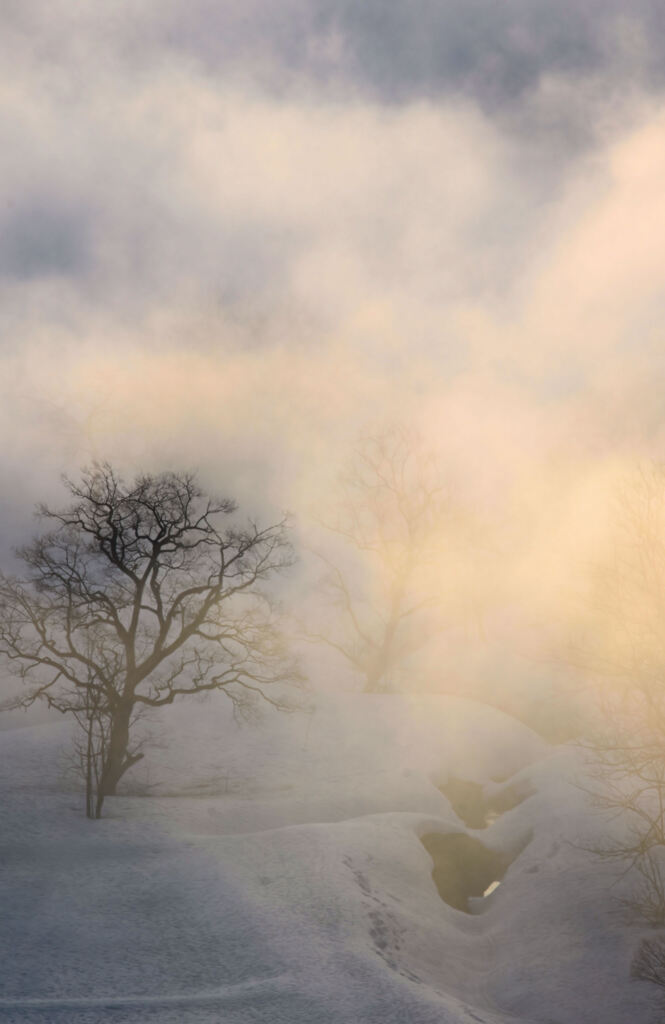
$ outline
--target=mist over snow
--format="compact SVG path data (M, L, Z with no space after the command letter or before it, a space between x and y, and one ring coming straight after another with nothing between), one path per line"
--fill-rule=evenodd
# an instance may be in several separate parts
M580 769L572 750L554 751L525 726L489 707L461 699L348 694L318 699L306 715L272 718L238 732L223 698L167 710L156 720L153 756L99 823L86 822L56 753L67 732L56 723L15 728L2 736L3 858L2 1012L9 1021L133 1021L402 1022L596 1021L657 1020L650 987L626 981L625 961L643 929L618 924L606 887L616 882L617 870L592 862L577 844L591 841L604 824L590 816L585 797L574 784ZM421 840L430 835L472 835L501 858L506 875L490 897L464 895L465 910L447 905L435 889L432 860ZM476 780L501 811L483 828L470 829L438 788L450 775Z
M107 460L129 484L140 473L194 472L204 492L238 501L238 523L276 524L286 512L297 561L290 572L266 584L306 679L292 714L266 710L258 722L237 728L224 695L168 706L139 722L147 756L129 771L98 822L81 814L81 781L72 771L72 722L39 705L0 713L0 1019L20 1024L173 1021L283 1024L509 1024L651 1024L659 1019L658 988L629 974L648 927L616 908L639 889L639 875L583 849L628 843L634 807L611 823L588 798L589 768L575 743L611 706L598 664L628 678L636 666L661 687L660 595L647 630L640 603L661 589L640 577L617 615L596 565L628 565L616 554L632 509L624 494L635 467L662 463L665 450L663 313L665 309L665 9L650 0L409 0L196 0L0 1L0 510L0 570L21 571L17 550L45 526L31 516L36 504L67 505L61 477ZM377 570L370 543L350 551L335 523L345 469L361 438L381 434L403 424L437 468L449 518L413 572L416 615L382 693L362 693L362 658L312 642L346 611L343 586L327 601L322 577L341 568L379 623L394 551ZM593 617L596 671L588 678L563 643L584 636ZM21 690L16 670L2 665L0 705ZM640 564L656 577L665 556L655 541Z

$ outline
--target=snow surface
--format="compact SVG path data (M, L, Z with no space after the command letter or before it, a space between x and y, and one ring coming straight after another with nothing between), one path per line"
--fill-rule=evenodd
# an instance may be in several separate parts
M573 749L550 747L517 721L485 705L454 697L318 696L307 713L268 716L257 725L237 730L224 697L166 708L154 725L153 748L127 781L127 794L107 801L104 820L90 823L82 816L82 801L65 772L69 725L61 720L14 728L23 721L11 715L0 733L1 864L0 1019L24 1024L170 1022L249 1024L508 1024L649 1024L662 1018L652 986L629 979L630 963L643 929L620 918L610 895L617 869L579 849L610 826L591 813L586 795L573 784L583 770ZM499 887L485 899L472 899L468 915L443 903L432 880L432 861L418 837L434 832L468 832L513 861ZM531 795L483 829L467 829L438 788L451 775L484 783L489 797L507 786Z

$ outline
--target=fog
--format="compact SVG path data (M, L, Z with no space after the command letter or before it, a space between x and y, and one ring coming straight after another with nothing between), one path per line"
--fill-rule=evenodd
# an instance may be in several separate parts
M241 18L232 5L174 4L87 10L65 0L57 4L4 5L0 199L0 272L4 448L1 543L5 556L34 530L28 514L37 500L62 501L59 474L108 458L130 479L138 471L194 469L207 489L236 497L245 512L269 520L286 508L294 514L301 562L287 595L297 615L317 576L308 550L322 543L316 516L336 502L337 475L359 435L398 421L417 431L483 539L472 556L450 551L436 564L445 586L463 598L441 627L442 647L411 672L408 687L449 687L462 650L489 643L474 664L548 661L553 625L569 622L591 562L608 551L612 493L636 462L663 457L660 321L665 242L664 161L658 16L647 3L564 6L421 4L398 16L377 3L356 9L330 2L249 5Z
M665 986L665 948L651 926L665 924L664 744L665 440L663 313L665 309L665 14L652 0L241 0L0 1L0 606L0 788L2 828L0 1007L18 1020L213 1020L337 1024L484 1020L645 1022L661 1014L645 981ZM157 477L173 509L201 509L189 473L205 495L236 500L210 517L258 528L221 534L202 514L192 548L154 547L148 486L124 520L138 572L75 539L81 522L33 518L38 503L60 510L74 499L66 484L94 464L103 476L74 498L90 503L106 531L94 483ZM63 528L44 546L20 550L40 530ZM46 701L8 708L38 684ZM294 564L279 525L287 517ZM32 584L7 577L29 566ZM617 896L634 916L619 919Z

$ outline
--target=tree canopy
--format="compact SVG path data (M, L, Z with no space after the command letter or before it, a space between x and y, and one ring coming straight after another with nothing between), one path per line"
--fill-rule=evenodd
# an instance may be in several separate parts
M25 705L40 699L88 724L98 722L95 745L100 797L114 793L121 776L143 755L132 745L130 731L137 712L173 703L174 699L216 689L225 692L241 715L262 698L278 707L286 706L282 695L269 693L270 684L293 682L295 670L275 620L264 582L293 563L286 519L262 528L253 522L238 525L234 500L207 497L191 473L146 474L127 485L109 464L85 469L79 482L64 479L73 501L63 510L40 506L39 517L51 527L17 552L26 569L22 576L0 576L0 652L26 685L16 702Z

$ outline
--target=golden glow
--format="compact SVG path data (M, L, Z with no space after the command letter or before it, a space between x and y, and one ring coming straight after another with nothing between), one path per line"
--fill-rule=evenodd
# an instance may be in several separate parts
M172 74L137 96L116 91L108 119L133 127L144 151L154 154L165 138L178 138L178 159L155 174L154 190L167 192L208 252L207 273L219 258L221 284L234 260L206 235L205 224L255 223L259 248L273 236L287 241L276 258L274 290L252 296L250 264L242 269L236 310L200 290L187 267L187 252L153 255L171 288L147 286L145 304L135 316L119 297L116 315L48 280L25 284L23 299L37 311L68 303L68 318L24 320L13 353L3 353L3 379L15 382L4 398L3 421L19 435L26 464L51 474L99 457L117 461L126 471L195 465L209 486L238 495L246 508L287 507L297 514L301 540L317 543L311 509L334 499L335 476L358 432L391 420L412 423L437 457L482 541L473 557L443 544L427 571L439 579L454 628L498 636L508 621L510 641L534 649L525 637L573 619L571 590L584 591L591 564L609 550L611 493L636 460L664 455L660 389L652 376L662 348L662 269L665 264L665 202L661 194L665 147L662 114L640 109L590 160L580 160L559 196L542 212L533 196L519 200L518 154L490 122L463 105L438 108L422 102L387 111L358 101L349 107L276 100ZM111 267L116 259L110 240L101 260Z

